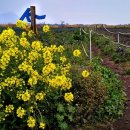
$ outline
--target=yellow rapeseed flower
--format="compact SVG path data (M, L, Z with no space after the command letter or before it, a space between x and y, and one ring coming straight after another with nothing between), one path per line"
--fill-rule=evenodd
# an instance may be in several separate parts
M45 32L45 33L49 31L50 31L50 26L48 25L44 25L43 28L43 32Z
M82 76L85 78L89 76L90 75L89 71L85 70L82 72Z
M26 37L27 33L26 35L26 32L22 32L22 37Z
M30 46L30 44L25 37L24 37L20 39L20 45L26 48Z
M29 112L32 113L34 112L34 110L33 106L30 106L29 108Z
M31 95L30 94L28 91L29 90L25 90L27 91L22 94L22 99L23 101L27 101L30 100Z
M33 70L32 66L27 63L27 61L23 61L22 64L21 63L18 67L20 71L23 71L28 73L29 75Z
M31 116L29 116L27 122L28 127L33 128L35 127L36 122L35 118L34 118Z
M20 118L24 118L22 117L24 116L26 111L21 107L20 106L17 110L17 112L16 112L18 117Z
M64 97L65 101L70 102L72 102L74 98L73 94L70 92L69 93L65 93Z
M73 55L76 57L79 57L81 55L81 51L77 49L73 51Z
M42 92L41 93L37 93L35 97L37 101L38 100L40 101L43 100L46 94Z
M16 25L17 27L27 30L31 29L30 28L30 27L27 23L27 22L21 20L17 20Z
M34 36L34 31L32 30L31 29L28 33L29 38L30 37Z
M31 45L31 47L35 50L40 51L42 48L42 43L39 41L33 41Z
M40 127L38 128L45 129L46 124L42 122L40 122L39 126Z
M71 80L71 79L66 77L65 75L60 75L62 76L56 76L52 79L49 79L49 85L55 88L60 88L64 90L69 89L72 87Z
M53 72L54 72L55 68L56 70L56 65L52 63L51 63L47 64L47 65L43 67L42 72L44 76L48 75Z
M30 51L28 58L29 59L29 63L31 63L35 61L39 58L39 53L37 51L33 50L34 51Z
M61 53L66 49L61 45L59 47L58 45L57 51Z
M61 58L60 56L60 60L62 63L66 62L66 58L67 57L63 56Z
M33 86L37 84L37 77L35 76L31 77L30 77L28 81L28 84L31 86Z
M53 58L53 54L48 50L46 50L43 54L44 63L47 64L52 62Z
M11 113L14 109L14 106L13 105L10 105L6 106L5 112L7 113Z

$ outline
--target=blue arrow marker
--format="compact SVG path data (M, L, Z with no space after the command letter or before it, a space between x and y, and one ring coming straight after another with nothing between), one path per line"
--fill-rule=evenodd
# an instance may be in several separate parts
M46 17L46 15L40 15L42 16L36 15L35 14L35 18L40 20L41 19L45 19Z
M26 10L21 17L20 20L24 20L26 18L28 22L31 22L30 15L31 17L30 8L27 8Z
M20 20L24 20L26 18L28 22L31 22L30 16L31 16L30 8L27 8L26 10L21 17ZM45 19L46 17L46 15L40 15L42 16L36 15L35 14L35 18L40 20L41 19Z

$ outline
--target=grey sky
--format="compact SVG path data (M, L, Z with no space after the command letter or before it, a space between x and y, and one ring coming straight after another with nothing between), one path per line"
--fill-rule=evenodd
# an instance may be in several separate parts
M1 0L0 5L0 23L15 23L17 19L19 19L26 9L32 5L36 5L36 9L37 15L42 15L46 14L46 18L47 19L38 21L36 22L55 23L60 23L61 21L65 21L65 23L74 24L97 24L101 23L108 24L129 24L130 22L130 0Z

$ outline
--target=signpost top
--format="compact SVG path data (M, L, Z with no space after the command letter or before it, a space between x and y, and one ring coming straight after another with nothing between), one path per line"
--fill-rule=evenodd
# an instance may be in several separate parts
M35 8L35 6L30 6L30 7L29 9L28 7L20 18L20 20L24 20L26 18L28 22L31 22L30 15L31 17L31 9L30 8ZM46 15L36 15L35 13L35 18L39 20L47 18L46 17Z
M36 15L35 11L36 13L35 8L35 6L30 6L30 8L27 8L21 17L20 20L24 20L26 18L28 22L31 22L31 28L34 32L35 34L36 32L36 19L41 20L41 19L45 19L46 17L46 15L39 15L41 16L37 15ZM31 18L30 19L30 17L31 17Z

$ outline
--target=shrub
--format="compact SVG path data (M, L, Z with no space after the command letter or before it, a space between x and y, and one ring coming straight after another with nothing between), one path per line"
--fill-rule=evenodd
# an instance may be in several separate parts
M36 129L40 128L41 129L65 130L69 130L73 120L73 116L75 112L75 107L72 102L74 97L70 90L72 86L69 72L71 65L67 60L63 53L65 49L62 45L57 46L55 45L46 46L38 40L33 41L32 38L33 36L34 40L36 36L33 33L25 32L18 36L13 29L9 28L5 30L0 34L0 96L0 129L8 130L8 129L12 130L19 129L23 130L24 129L30 129L28 128ZM28 40L30 36L30 41Z
M95 72L91 73L89 77L83 78L81 74L84 69L80 67L73 67L72 71L73 75L73 84L75 101L76 106L77 110L75 115L76 125L79 126L85 126L87 127L91 125L92 126L93 126L92 122L93 124L95 110L103 104L105 99L106 99L106 94L107 92L105 84L102 82L102 78L100 74Z
M125 99L125 95L123 90L121 81L118 78L111 70L101 65L101 61L97 59L93 59L93 62L89 64L87 68L91 73L89 77L87 78L82 78L80 74L83 69L82 67L76 66L72 68L73 75L72 80L73 78L73 85L75 100L76 107L77 109L75 117L77 126L83 126L87 128L88 129L94 129L100 127L104 127L108 125L113 122L121 116L123 115Z
M101 61L96 59L95 58L92 64L93 67L96 72L101 73L103 78L103 82L104 82L107 89L107 97L105 101L102 105L103 106L99 107L96 113L97 117L97 120L100 122L112 122L119 118L119 117L123 115L124 105L124 104L126 100L126 96L124 92L124 90L122 86L122 82L120 81L118 76L108 68L105 67L101 65Z

